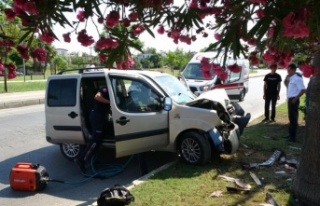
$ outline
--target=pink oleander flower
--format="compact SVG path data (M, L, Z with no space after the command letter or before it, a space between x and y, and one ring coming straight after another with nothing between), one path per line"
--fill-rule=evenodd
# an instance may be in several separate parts
M120 17L119 12L115 11L111 11L107 16L106 19L106 23L107 21L106 26L108 28L112 28L116 26L119 22Z
M134 64L134 62L132 58L130 57L132 56L128 56L126 59L122 60L116 62L117 68L118 69L127 69L131 68Z
M24 4L23 9L28 13L32 15L36 15L40 13L39 12L36 6L36 2L34 1L26 1Z
M41 62L45 62L47 57L47 54L45 49L39 47L35 49L34 50L31 55L34 58L38 61Z
M190 37L185 35L181 35L179 39L180 41L185 43L189 45L191 44L191 38Z
M209 63L209 59L204 57L204 58L201 59L201 63L199 64L201 64L200 68L203 72L207 72L211 70L211 64Z
M267 33L267 37L273 37L274 33L274 28L272 27L268 29Z
M306 24L306 19L302 18L297 14L293 12L290 12L282 21L282 26L284 27L283 36L287 37L300 38L308 37L310 32L309 28Z
M165 31L163 26L161 25L160 24L157 30L158 33L160 34L164 34Z
M169 37L173 39L177 39L178 40L181 34L180 30L172 28L170 33L168 33Z
M104 54L99 54L99 61L102 63L106 62L107 56Z
M257 45L257 40L253 38L251 38L246 42L250 45L253 46Z
M122 25L125 27L129 27L131 23L131 21L127 18L126 18L122 20Z
M249 58L248 59L251 65L258 65L259 63L259 58L255 55L257 54L250 54Z
M214 36L215 39L219 41L221 38L221 34L217 33L215 33Z
M265 15L266 15L264 10L260 9L256 11L256 14L259 19L261 19L265 17Z
M189 5L189 8L197 9L198 7L198 0L192 0Z
M16 71L9 71L7 75L7 78L10 79L14 79L16 76Z
M228 77L228 75L226 71L221 68L222 69L215 69L214 71L216 75L217 75L219 79L224 80L226 80Z
M16 67L13 63L10 63L6 65L6 66L9 72L10 71L15 71Z
M137 12L133 12L128 15L130 16L128 16L131 21L134 21L138 19L139 18L139 14Z
M70 33L67 33L63 34L64 43L65 42L70 43L71 42Z
M115 41L110 38L101 37L97 42L96 45L96 47L98 50L109 49L111 48L112 49L116 48L119 45L117 41Z
M235 64L227 66L227 69L234 73L239 73L242 69L242 67L238 65L235 63Z
M305 63L305 64L300 65L299 67L302 72L303 72L303 76L308 78L312 76L312 75L316 75L318 72L317 68L312 65L308 64Z
M85 20L84 11L80 10L82 11L78 11L78 12L77 16L76 16L79 21L81 22L85 22Z
M292 60L292 54L291 54L287 52L288 53L283 53L279 54L279 55L277 63L279 67L283 68L287 68L288 66Z
M104 18L100 17L99 17L97 21L99 24L103 24L104 20Z
M8 21L13 21L15 19L16 15L16 13L11 9L5 9L5 11L4 12Z
M3 75L3 71L5 70L5 66L1 63L0 64L0 76Z
M41 34L39 35L39 39L44 42L50 44L55 40L53 36L50 34L48 30L46 30Z
M29 51L27 46L23 45L18 45L17 50L22 58L26 60L30 59L29 58Z
M132 31L134 35L138 35L142 33L145 29L143 25L133 25L132 27Z
M263 60L268 64L275 64L277 61L276 56L272 54L271 53L268 49L264 54L263 56Z
M78 33L78 37L77 38L78 42L80 42L82 46L89 46L94 43L93 37L92 36L88 36L85 29L83 30L82 30Z

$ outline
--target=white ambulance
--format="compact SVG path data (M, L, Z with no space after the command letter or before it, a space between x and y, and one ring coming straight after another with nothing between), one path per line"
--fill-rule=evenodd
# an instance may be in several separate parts
M233 100L243 101L245 96L248 91L249 77L249 62L247 58L241 57L234 60L231 54L226 57L226 65L232 65L236 63L243 68L239 73L235 73L227 70L228 78L222 82L216 74L212 73L210 78L204 77L200 67L201 62L202 58L209 58L209 62L222 64L224 57L222 54L217 57L217 52L201 52L194 55L194 56L185 67L181 75L185 78L190 89L194 93L201 94L202 92L214 89L221 88L225 89L230 99Z

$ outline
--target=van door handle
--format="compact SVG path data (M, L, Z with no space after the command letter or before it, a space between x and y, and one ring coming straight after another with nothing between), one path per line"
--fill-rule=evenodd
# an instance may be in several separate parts
M130 121L130 119L126 118L128 117L122 116L117 120L116 119L116 123L117 123L123 126L124 125Z
M67 115L73 119L79 115L73 111Z

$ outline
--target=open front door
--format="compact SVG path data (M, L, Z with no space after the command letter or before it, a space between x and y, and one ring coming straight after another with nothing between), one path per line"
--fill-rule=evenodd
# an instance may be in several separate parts
M81 124L80 101L80 88L80 75L68 75L64 76L62 75L57 78L48 78L46 98L45 106L47 139L53 143L66 143L64 142L80 143L78 144L84 143L83 132L82 134Z
M130 155L152 150L168 144L169 140L168 116L168 112L162 109L161 101L162 97L154 88L151 83L149 83L143 80L133 79L123 76L111 76L109 82L112 87L112 92L110 93L111 99L112 111L112 115L115 133L116 149L116 156L118 157Z

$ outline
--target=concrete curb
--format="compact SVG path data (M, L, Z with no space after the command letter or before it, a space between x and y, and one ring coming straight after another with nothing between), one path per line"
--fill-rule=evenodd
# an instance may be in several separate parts
M16 108L19 107L34 105L40 104L44 104L44 98L39 98L35 99L32 99L16 101L12 101L0 103L0 109Z

